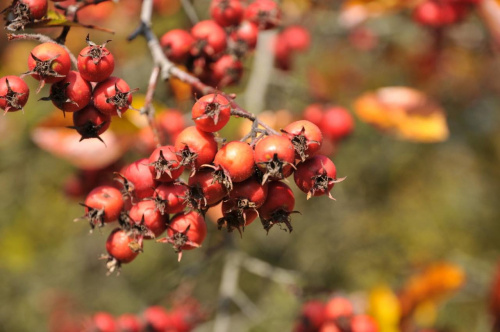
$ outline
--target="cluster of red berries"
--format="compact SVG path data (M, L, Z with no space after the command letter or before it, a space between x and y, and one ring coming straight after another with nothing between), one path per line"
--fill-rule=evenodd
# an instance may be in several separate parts
M418 5L414 10L413 17L415 21L423 25L434 27L440 27L456 23L464 19L468 14L481 0L425 0Z
M294 213L295 197L290 187L282 180L294 174L294 180L299 189L311 196L327 195L332 198L330 191L336 183L344 179L337 179L335 165L327 156L317 154L323 142L321 130L311 122L303 120L294 122L285 127L281 134L267 135L256 129L256 135L250 144L244 141L232 141L219 147L218 140L214 133L226 125L231 117L231 98L221 94L209 94L199 99L192 107L192 115L195 125L185 128L176 138L174 144L157 147L150 156L125 166L115 177L120 184L120 190L112 186L100 186L89 193L85 201L86 215L92 228L118 220L120 227L112 231L106 243L109 272L113 271L123 263L131 262L142 249L143 240L157 238L167 230L167 236L157 241L172 244L181 259L182 251L198 248L205 239L207 228L204 217L207 210L222 202L222 217L218 221L219 229L226 227L229 232L236 230L240 232L259 216L267 233L275 225L285 225L287 230L292 231L290 215ZM185 169L190 169L189 178L186 182L179 179Z
M319 300L311 300L303 304L299 319L294 328L293 332L379 332L377 324L374 319L367 315L361 314L354 314L353 306L349 300L343 297L335 296L324 303Z
M71 71L71 61L68 51L60 45L55 43L43 43L37 46L32 50L28 59L28 71L21 76L30 75L41 82L37 92L47 83L51 83L50 95L40 100L51 100L54 105L65 113L73 112L73 127L81 136L81 140L89 138L97 138L109 128L112 116L119 116L131 107L132 97L131 93L134 92L123 79L111 75L114 69L114 56L106 49L105 44L98 45L89 40L89 36L86 37L87 46L79 53L77 65L79 71ZM14 76L8 76L0 80L0 106L6 111L15 111L21 109L27 101L29 94L28 88L22 79Z
M241 0L212 0L210 7L211 20L205 20L197 23L192 27L190 32L180 29L175 29L167 32L161 37L160 42L168 59L175 63L184 65L205 83L219 88L237 83L241 78L243 71L243 66L241 59L256 47L259 30L264 30L273 28L279 23L281 12L278 4L272 0L256 0L246 7Z
M191 331L202 322L206 319L206 315L201 309L199 303L195 300L190 299L190 301L174 306L171 310L167 310L161 306L151 306L147 308L139 315L131 314L122 314L118 318L106 312L97 312L85 323L83 327L76 327L71 331L86 332L182 332L187 332Z

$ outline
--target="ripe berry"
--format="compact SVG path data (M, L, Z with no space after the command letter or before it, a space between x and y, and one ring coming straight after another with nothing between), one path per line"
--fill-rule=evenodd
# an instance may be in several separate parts
M214 165L221 167L232 182L241 182L249 178L253 174L254 166L254 161L253 150L248 143L237 141L232 141L221 148L217 153L214 159Z
M42 100L51 100L53 104L64 112L73 112L81 110L89 104L92 96L92 88L89 82L82 78L79 72L74 71L70 71L66 77L62 81L55 83L51 86L50 95L49 97L42 98Z
M450 2L449 3L442 1L428 0L419 4L414 10L413 14L414 20L421 24L434 27L438 27L448 25L459 21L466 13L465 8L460 5L462 4L457 4Z
M128 110L132 101L132 93L138 90L131 90L126 82L120 78L116 77L110 77L104 81L97 84L94 89L93 95L95 107L101 112L111 116L116 115L121 116L121 114Z
M114 56L104 47L109 40L101 45L98 45L90 41L88 34L86 40L88 46L81 51L78 58L77 67L82 77L86 80L92 82L101 82L107 79L112 73L114 69Z
M185 214L181 213L173 217L170 223L167 231L168 237L162 240L161 242L167 242L172 244L174 249L178 255L178 260L180 261L182 257L182 250L191 250L200 247L206 236L207 230L205 221L202 215L194 211L192 211Z
M377 324L374 319L369 316L365 315L355 315L351 320L351 331L354 332L378 332L379 330Z
M281 15L281 11L278 4L272 0L256 0L247 7L244 14L245 19L256 23L261 30L265 30L273 28L279 23Z
M4 114L8 112L14 112L22 109L27 102L29 97L29 89L26 83L20 77L14 76L7 76L0 78L0 108L5 111Z
M231 108L230 102L223 96L219 94L208 94L199 99L192 107L192 118L199 129L208 132L215 132L221 129L226 125L230 118Z
M321 146L323 139L321 131L315 124L306 120L300 120L291 123L281 131L289 138L295 149L295 155L296 159L304 160L311 157L317 153Z
M316 331L319 330L325 321L325 306L322 301L315 300L311 300L306 302L302 305L301 312L301 320L308 330L312 330Z
M188 188L184 184L178 183L163 183L156 188L153 198L157 208L161 214L174 214L183 211L186 205L186 198L188 194Z
M223 201L221 206L223 217L217 220L218 230L222 229L222 227L226 227L228 232L232 232L236 228L242 237L242 232L246 226L252 223L256 219L258 215L257 210L250 208L242 208L238 205L238 201L230 199L231 200Z
M218 146L212 133L200 130L195 126L191 126L184 129L177 137L175 141L175 148L180 156L182 165L192 169L198 169L203 165L212 163L216 154Z
M244 13L244 9L242 4L240 0L212 0L210 7L210 14L214 21L218 23L221 27L235 26L239 25Z
M42 18L47 14L48 6L48 0L19 0L12 3L11 7L10 7L5 10L9 10L12 15L12 19L8 22L8 30L14 30L23 29L26 24ZM10 16L6 16L6 17L10 19Z
M253 22L247 21L243 21L230 36L235 43L232 47L233 52L240 57L255 49L257 42L259 30L257 24Z
M294 180L300 190L308 194L307 196L308 200L312 196L319 196L327 194L329 198L334 199L331 195L330 192L335 183L345 180L336 178L336 168L333 162L327 157L323 155L317 155L297 165L297 169L294 174Z
M114 318L111 314L104 312L97 312L92 318L92 331L101 332L116 332L117 330L117 324Z
M99 135L105 132L109 127L111 120L110 116L105 114L100 113L98 110L91 105L89 105L81 110L73 113L73 120L74 126L69 127L76 130L81 136L80 141L91 138L96 138L103 142Z
M133 205L129 212L129 216L132 223L141 228L147 228L142 232L145 239L149 239L157 237L163 233L167 228L168 218L168 214L162 215L156 206L155 202L151 200L146 200L140 201L137 204Z
M177 63L181 63L185 61L188 56L193 45L195 40L190 33L184 30L180 29L174 29L165 33L160 39L160 43L168 59L172 61Z
M294 195L289 186L282 182L278 181L271 181L269 184L267 198L265 202L258 210L264 229L269 232L273 225L278 224L284 223L290 233L293 229L290 223L290 214L297 212L293 210L295 203Z
M304 110L302 115L305 121L306 120L311 122L314 124L319 127L322 122L323 118L323 109L322 105L317 103L315 103L308 105Z
M201 210L211 206L217 203L227 195L227 189L223 184L215 180L212 170L200 170L190 177L188 183L191 188L189 193L188 204L191 208Z
M192 50L192 54L196 56L200 54L206 55L212 58L215 58L221 54L225 50L227 45L226 38L226 34L223 28L214 21L212 20L207 20L196 23L191 30L191 34L196 41Z
M322 325L320 329L319 328L319 332L342 332L337 326L335 322L333 322L329 321Z
M180 177L185 168L179 163L179 157L176 155L175 148L176 147L168 145L170 146L162 146L155 149L150 156L148 165L151 172L155 177L155 180L162 182L170 182Z
M325 318L332 321L337 320L342 317L349 318L353 315L354 311L351 302L347 299L339 296L335 296L329 300L326 304L325 309Z
M280 38L283 38L287 45L289 50L294 51L304 51L308 49L310 45L310 35L309 31L302 26L298 25L292 25L285 28L280 34Z
M29 74L34 78L40 81L40 85L37 92L43 87L45 83L54 83L63 80L70 71L71 63L68 52L60 45L53 43L42 43L32 50L28 59L28 65L29 71L24 74L25 75Z
M267 179L273 180L277 180L285 178L292 174L295 160L295 150L293 145L287 137L275 135L271 135L266 137L258 142L255 147L254 154L255 162L258 167L264 174L263 183L267 181Z
M154 189L157 184L152 173L151 172L148 165L149 161L146 157L142 159L138 160L127 166L122 170L121 175L127 180L121 179L124 184L124 189L130 193L135 199L140 200L145 198L152 197L154 193Z
M213 81L215 86L219 87L223 87L234 84L238 83L241 78L243 71L243 66L242 62L232 55L226 54L228 55L224 55L212 64L212 75L211 77Z
M322 132L325 136L334 140L339 140L344 138L351 134L354 128L354 120L352 116L345 108L339 107L331 107L326 109L320 126L319 126Z
M98 225L102 227L106 223L112 222L117 220L123 208L124 204L121 193L118 189L110 186L99 186L91 191L87 196L84 204L86 212L85 216L89 221L91 228L93 228Z
M142 249L142 241L138 241L129 236L126 231L119 228L115 228L111 233L108 238L106 242L106 249L110 257L108 257L108 266L109 272L112 272L120 267L120 265L124 263L128 263L134 260Z
M120 330L120 331L129 332L139 332L143 331L143 325L141 321L137 316L130 314L123 314L117 318L117 323Z
M268 192L268 185L267 183L263 185L253 177L242 182L234 184L233 189L229 194L230 199L239 201L239 205L245 208L249 208L256 209L260 208L264 203L267 198Z

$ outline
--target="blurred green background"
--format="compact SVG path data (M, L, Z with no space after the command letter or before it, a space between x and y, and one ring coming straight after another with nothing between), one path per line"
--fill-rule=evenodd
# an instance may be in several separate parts
M500 59L479 16L473 13L463 22L445 30L437 66L429 73L420 60L427 55L432 44L432 31L414 23L408 11L400 11L369 19L362 25L379 38L374 48L366 52L354 47L349 37L350 31L338 24L339 6L334 4L313 9L290 18L290 23L301 23L310 30L313 43L310 51L295 58L293 70L286 73L273 70L264 100L265 109L287 109L298 118L305 107L315 101L311 70L321 73L328 85L327 101L350 108L357 97L366 91L385 86L404 85L424 91L442 104L446 111L451 134L447 142L432 144L404 142L383 134L358 119L353 135L341 143L333 159L340 175L348 178L332 190L336 202L322 196L308 200L297 192L296 208L303 214L293 216L294 231L290 234L273 227L267 236L258 221L246 229L241 240L236 232L229 234L230 241L221 249L208 253L207 249L217 245L227 234L210 224L208 238L202 249L185 253L181 264L169 246L147 242L143 253L132 263L124 267L120 276L106 276L104 262L97 259L105 250L104 245L110 227L89 234L88 224L72 222L84 212L77 202L66 197L62 188L67 178L77 171L74 167L38 148L30 139L31 130L52 111L52 104L36 100L48 94L48 87L35 96L36 81L26 78L32 92L24 114L19 112L0 117L0 290L0 331L45 331L54 299L63 296L71 298L80 312L89 314L104 310L116 315L139 311L152 304L168 305L168 296L181 285L190 284L193 296L213 315L217 306L222 269L228 253L235 250L268 263L297 273L296 285L292 287L241 270L239 285L258 308L258 315L251 319L239 314L237 307L233 307L232 331L290 331L302 300L313 298L326 299L333 291L363 297L375 286L387 285L396 290L419 268L435 261L448 260L463 268L467 279L465 286L439 309L436 324L454 331L488 331L490 323L487 308L487 300L495 264L499 256L500 221ZM95 23L117 31L114 36L92 30L92 39L97 42L113 39L108 45L117 58L116 75L145 92L152 62L143 40L124 41L136 25L138 18L117 19L116 13ZM7 42L3 32L0 36L0 76L20 74L26 70L26 59L34 42ZM158 35L174 27L190 28L182 10L155 16L154 29ZM75 29L70 32L69 46L75 54L84 46L85 29ZM160 85L155 97L170 106L188 109L190 105L177 105L166 88ZM242 83L228 91L239 93L244 90L253 66L253 57L249 57ZM203 19L206 15L207 1L196 1L196 9ZM222 135L231 137L239 122L235 121ZM131 162L141 156L130 152L124 159ZM120 13L129 2L114 5ZM199 331L210 330L208 322ZM56 37L58 32L42 31Z

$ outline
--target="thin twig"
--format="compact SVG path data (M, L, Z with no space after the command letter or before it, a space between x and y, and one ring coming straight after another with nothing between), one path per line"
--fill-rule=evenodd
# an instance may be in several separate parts
M194 25L199 22L199 18L190 0L181 0L181 4L187 17L188 17L192 24L193 25Z
M67 51L69 55L74 68L77 68L77 60L76 58L68 48L63 44L58 43L54 40L47 36L42 34L7 34L7 37L9 41L18 40L33 40L37 41L41 43L53 43L58 45L62 47Z
M148 123L152 130L156 145L160 147L161 143L157 127L155 121L155 111L154 107L152 103L154 94L159 76L160 70L159 66L155 66L152 71L148 85L148 88L146 93L144 105L141 109L141 114L147 115Z

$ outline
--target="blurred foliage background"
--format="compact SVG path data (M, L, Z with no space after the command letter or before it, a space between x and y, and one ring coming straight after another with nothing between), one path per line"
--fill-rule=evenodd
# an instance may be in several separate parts
M340 175L348 178L333 189L334 202L323 196L306 201L305 195L297 194L297 208L302 214L293 216L294 231L290 234L273 228L267 236L258 221L246 229L241 240L236 233L227 234L210 224L208 241L202 249L185 253L181 264L169 246L147 242L143 253L131 264L124 267L121 276L106 276L104 262L96 259L103 253L109 227L90 235L86 222L74 223L73 219L83 214L83 208L64 194L64 182L77 170L68 163L38 148L31 140L31 131L54 109L50 102L37 102L39 97L49 94L46 86L38 96L34 94L37 82L27 77L32 93L24 114L19 112L0 117L0 281L0 331L44 331L52 308L61 296L69 298L80 312L108 311L116 315L126 312L139 312L151 304L169 304L169 295L181 285L189 285L193 295L213 314L217 306L222 269L228 253L234 250L298 274L293 287L241 270L239 285L258 308L258 315L250 320L233 306L232 331L267 331L290 330L302 301L313 298L325 299L335 291L359 300L359 308L372 289L381 286L399 290L407 279L428 264L438 261L449 261L463 269L466 276L465 286L438 309L430 324L454 331L489 331L490 322L487 303L494 267L500 253L500 211L498 203L500 196L500 57L481 16L475 11L462 22L442 30L439 48L435 46L435 30L420 26L414 22L408 9L393 9L368 17L354 28L342 24L341 3L284 0L285 22L303 24L312 34L312 47L306 54L297 56L290 72L272 69L264 101L265 109L276 110L287 109L296 119L311 102L326 102L351 108L355 100L364 93L381 87L401 85L418 89L436 100L446 111L450 135L445 142L430 144L403 141L387 135L358 120L353 134L340 144L332 157ZM123 77L133 87L145 92L152 62L144 41L140 38L130 43L125 40L138 23L138 4L135 0L104 4L113 10L107 15L80 20L113 29L114 35L91 30L91 38L97 42L112 39L108 46L115 56L117 64L114 75ZM0 36L0 76L19 74L26 71L26 61L33 42L8 42L3 32ZM178 2L165 0L165 9L155 13L153 30L159 35L172 28L189 28L190 24ZM159 86L155 98L170 107L188 111L192 103L175 101L169 86ZM67 45L75 54L84 46L86 29L72 29ZM357 28L367 30L374 40L370 49L361 49L352 35ZM255 64L250 56L242 83L227 90L242 95ZM233 119L222 135L233 139L241 122ZM202 18L206 18L209 1L197 0L194 7ZM123 159L131 162L142 155L130 151ZM206 251L228 237L227 244L218 250ZM42 33L57 37L58 31L46 29ZM210 321L200 331L211 330Z

